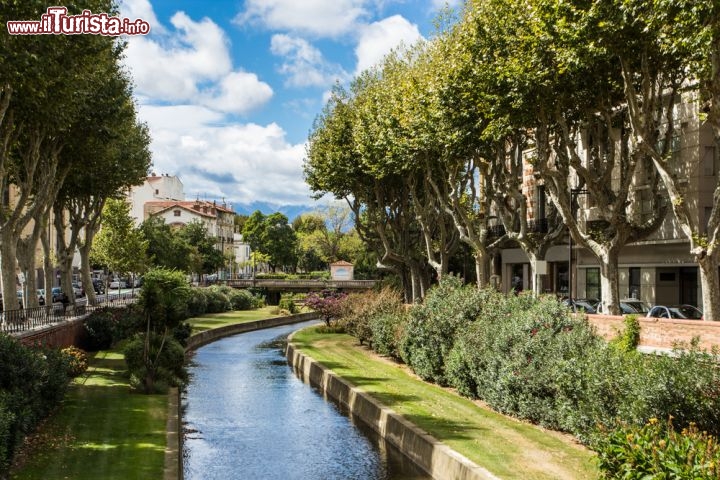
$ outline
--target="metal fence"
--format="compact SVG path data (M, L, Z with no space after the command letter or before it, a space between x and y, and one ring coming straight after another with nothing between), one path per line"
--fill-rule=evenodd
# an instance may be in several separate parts
M8 334L17 334L37 328L61 323L84 315L98 309L109 307L123 306L133 303L137 300L137 291L132 293L110 294L102 297L91 304L86 303L67 304L57 303L39 307L0 311L0 332Z

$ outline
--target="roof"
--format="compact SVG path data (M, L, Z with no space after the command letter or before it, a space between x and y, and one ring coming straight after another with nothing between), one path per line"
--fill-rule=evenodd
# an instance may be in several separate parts
M212 209L225 213L234 214L234 211L228 208L206 201L171 201L149 201L145 203L145 206L157 207L159 209L152 213L157 214L172 208L181 208L190 211L199 215L211 218L215 218L218 216L212 213ZM205 213L201 207L206 207L209 211ZM199 205L200 209L193 208Z
M353 264L349 262L340 260L336 262L330 263L330 266L353 266Z

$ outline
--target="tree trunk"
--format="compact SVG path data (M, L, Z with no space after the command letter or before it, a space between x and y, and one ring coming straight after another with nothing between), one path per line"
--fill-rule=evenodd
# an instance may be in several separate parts
M620 315L619 302L619 289L618 254L615 250L611 250L601 256L600 268L601 278L601 298L602 312L611 315Z
M80 270L82 281L84 287L88 305L95 305L97 300L96 297L95 290L90 271L90 263L89 258L90 252L90 247L86 238L86 241L79 248L81 263Z
M26 308L34 308L39 306L39 300L37 294L37 279L35 251L35 247L37 244L36 238L31 237L19 240L17 248L17 258L19 266L25 277L25 281L23 287L23 303Z
M13 233L12 229L0 229L0 267L2 279L3 297L3 306L4 310L15 310L19 308L16 285L16 239Z
M718 268L720 255L718 253L720 250L713 250L713 253L697 259L699 270L699 276L702 295L703 320L707 320L720 321L720 274Z
M477 282L477 287L480 289L484 288L487 284L488 280L488 274L487 276L488 268L488 254L484 251L478 251L476 250L473 255L475 260L475 266Z

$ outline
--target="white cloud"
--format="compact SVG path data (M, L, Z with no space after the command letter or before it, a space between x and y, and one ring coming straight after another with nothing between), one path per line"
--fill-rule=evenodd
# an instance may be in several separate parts
M363 0L246 0L245 9L235 17L234 22L240 25L249 24L259 24L269 29L308 33L316 36L335 37L353 31L357 22L368 15L365 5L369 1Z
M268 101L273 95L271 87L262 81L254 74L233 69L229 48L230 44L223 30L207 17L197 22L182 12L178 12L170 19L174 30L163 29L160 35L129 37L125 63L133 74L136 94L141 98L167 102L192 102L207 106L226 113L246 113Z
M310 192L303 180L302 163L305 153L304 144L291 144L286 140L284 130L274 123L264 126L252 123L224 125L216 123L220 118L217 113L207 108L189 105L173 106L144 106L139 109L140 118L148 123L152 134L152 144L154 171L179 175L184 184L187 198L195 198L226 199L244 203L260 201L276 204L289 204L300 205L310 203Z
M355 50L358 61L355 73L359 73L378 63L393 49L403 44L408 47L422 38L417 25L412 24L401 15L395 15L361 28L358 44Z
M338 80L344 81L350 76L338 65L333 65L327 62L320 51L304 39L283 34L277 34L272 36L270 49L273 54L284 58L284 62L279 68L279 72L287 77L286 85L297 87L320 86L326 86Z
M122 18L127 18L131 21L138 19L144 20L150 24L152 33L161 33L165 31L164 27L160 23L157 18L151 5L149 0L121 0L119 6L120 14Z

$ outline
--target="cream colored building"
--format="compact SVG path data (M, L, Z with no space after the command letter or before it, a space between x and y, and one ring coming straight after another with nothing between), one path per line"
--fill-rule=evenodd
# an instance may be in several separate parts
M698 268L690 253L689 242L679 228L670 210L661 227L645 240L628 245L621 251L619 259L620 298L637 298L651 305L688 303L696 306L701 305L702 293L699 285ZM693 114L696 105L689 102L677 105L677 132L673 138L672 149L676 176L680 179L692 212L701 226L706 226L713 204L713 193L720 171L720 149L715 143L712 128ZM541 291L576 298L600 298L600 269L596 258L587 250L573 245L572 252L571 292L568 294L568 269L571 254L566 235L563 243L551 247L546 256L547 274L541 276ZM530 288L530 267L528 258L520 248L509 248L501 251L494 270L500 273L502 289L509 292L515 280L525 289ZM545 209L553 208L544 194L542 185L537 185L532 173L532 167L528 165L524 174L523 189L530 202L529 216L534 220L543 220ZM633 185L636 200L628 209L630 215L647 215L647 205L653 198L653 190L636 178ZM577 218L581 221L592 221L597 218L597 207L590 205L584 196L578 196ZM581 159L586 153L580 148Z

